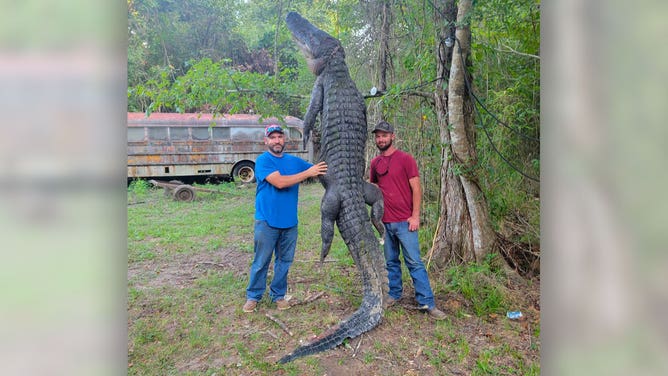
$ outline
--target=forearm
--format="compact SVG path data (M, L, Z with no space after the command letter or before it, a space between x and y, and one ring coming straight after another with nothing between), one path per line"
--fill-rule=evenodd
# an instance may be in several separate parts
M276 171L268 175L266 179L268 182L277 188L280 189L286 188L299 183L305 180L310 177L320 176L325 174L327 170L327 166L325 162L319 162L308 169L296 174L290 175L281 175L279 171Z
M412 216L416 218L419 218L420 216L420 201L418 198L417 201L414 197L413 201L413 205Z
M420 215L421 197L421 187L419 177L415 177L409 180L412 192L412 211L411 216L419 220Z
M421 217L420 216L420 203L421 205L420 193L416 193L414 190L413 194L413 198L412 202L413 206L412 211L412 217L417 218Z
M267 177L267 181L274 186L279 189L286 188L299 183L306 179L310 176L308 170L292 175L282 175L278 172L273 173Z

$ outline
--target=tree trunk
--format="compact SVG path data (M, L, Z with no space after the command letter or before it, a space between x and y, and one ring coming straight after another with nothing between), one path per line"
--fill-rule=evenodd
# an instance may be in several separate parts
M390 40L390 28L392 15L389 1L383 1L381 4L381 11L380 15L381 19L381 28L380 41L378 68L379 75L378 88L379 91L384 92L387 88L387 74L389 66L388 59L390 55L389 38Z
M278 47L279 33L280 27L284 21L283 16L283 4L282 0L278 0L277 9L277 21L275 30L274 41L274 78L277 82L280 74L279 67L279 56Z
M441 208L430 257L437 267L442 267L449 263L457 263L473 261L480 262L494 249L496 237L491 225L486 203L475 174L476 157L473 106L468 91L465 65L470 53L470 27L465 23L471 8L471 0L459 0L457 11L457 27L455 33L457 41L451 49L445 46L444 40L453 33L447 26L449 20L437 20L437 24L447 25L439 31L437 50L437 61L440 80L435 96L435 100L441 140L443 147L442 156L440 200ZM446 0L441 12L436 12L437 18L449 13L447 9L454 9L454 1ZM449 77L446 94L445 78L448 73L446 63L450 62Z

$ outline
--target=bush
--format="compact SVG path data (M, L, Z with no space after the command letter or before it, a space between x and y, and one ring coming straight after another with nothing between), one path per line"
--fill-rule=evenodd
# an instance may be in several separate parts
M146 180L138 179L137 180L133 180L128 187L128 192L132 194L136 197L141 197L147 194L147 193L151 187L151 186Z

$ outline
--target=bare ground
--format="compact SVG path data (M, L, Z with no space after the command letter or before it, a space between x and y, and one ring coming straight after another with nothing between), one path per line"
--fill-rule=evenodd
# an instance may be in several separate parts
M470 304L458 294L436 292L437 305L450 317L442 322L432 321L427 315L414 309L413 292L409 283L399 304L386 311L383 321L378 327L332 350L294 361L301 375L434 375L515 374L532 364L537 367L540 357L540 341L536 334L540 325L539 281L509 278L506 287L509 298L523 314L522 320L509 320L503 315L474 316ZM356 309L350 302L349 296L309 288L318 281L318 277L300 271L300 267L292 267L289 281L294 307L287 311L277 311L274 304L264 301L260 302L258 311L252 314L244 314L240 309L244 299L222 302L214 313L220 317L235 317L235 325L225 328L220 338L225 338L227 334L248 338L250 348L263 344L249 340L255 333L269 346L267 358L259 361L273 363L299 345L301 341L307 341L348 315ZM134 288L140 290L166 287L179 289L190 286L199 278L209 273L231 272L240 279L246 280L252 254L229 248L206 254L177 255L166 261L145 261L129 264L128 278ZM212 374L214 370L224 369L224 374L247 375L262 375L268 372L244 365L240 355L226 350L226 344L221 341L194 358L178 361L176 365L180 373ZM130 308L130 320L145 316L160 315L149 305ZM284 369L278 368L271 374L288 374ZM341 273L355 273L354 267L350 267ZM294 264L311 260L299 260L299 251ZM315 366L309 358L317 359ZM325 264L325 267L344 267Z

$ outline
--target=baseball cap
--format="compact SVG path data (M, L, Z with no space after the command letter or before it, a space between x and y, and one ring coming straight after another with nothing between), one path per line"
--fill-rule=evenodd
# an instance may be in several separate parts
M385 121L380 121L375 127L372 132L373 134L377 131L387 132L390 133L394 133L394 129L392 125L389 123Z
M271 133L276 132L280 132L278 133L284 134L284 130L282 129L280 125L273 124L269 124L265 129L265 137L268 137Z

